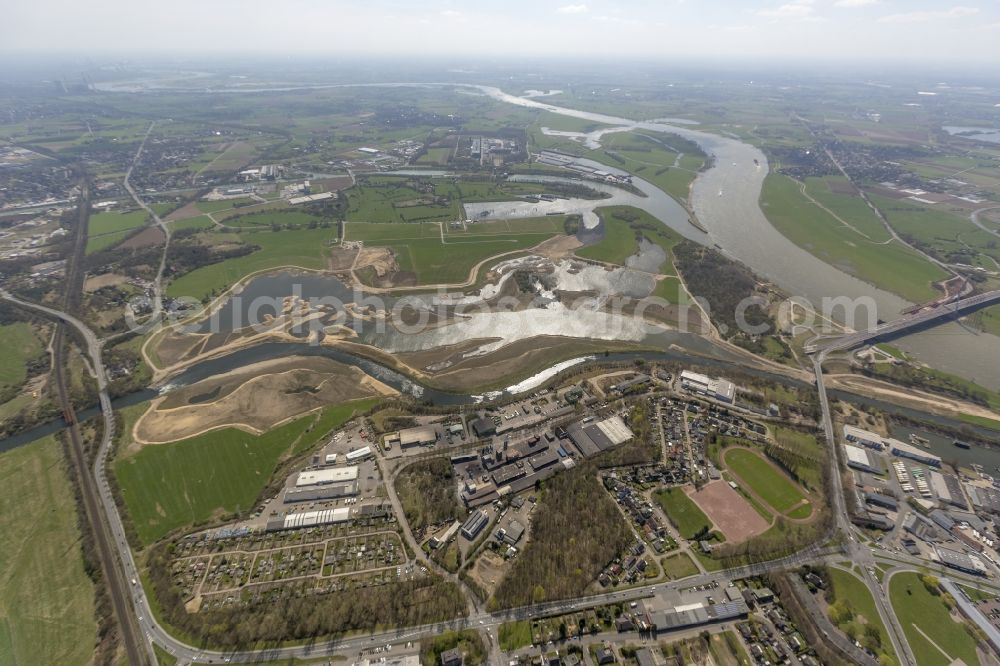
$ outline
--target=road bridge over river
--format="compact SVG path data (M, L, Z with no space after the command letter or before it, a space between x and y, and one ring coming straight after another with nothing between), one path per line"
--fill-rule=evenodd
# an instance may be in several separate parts
M908 331L925 327L939 321L945 321L984 307L1000 302L1000 290L994 290L947 303L860 331L839 336L815 338L803 347L806 353L845 351L873 341L896 337Z

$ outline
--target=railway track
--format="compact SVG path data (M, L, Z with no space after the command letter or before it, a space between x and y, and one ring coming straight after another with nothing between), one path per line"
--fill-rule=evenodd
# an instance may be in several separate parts
M129 663L135 665L149 664L147 651L143 649L142 635L135 623L135 614L129 599L128 583L124 578L123 569L117 557L113 539L102 509L96 477L90 474L90 467L69 389L67 374L67 346L66 323L59 319L53 344L53 376L67 429L70 453L88 526L93 535L96 550ZM67 261L65 287L63 298L65 312L77 310L82 298L85 253L88 231L90 192L89 182L85 175L81 179L81 192L78 205L79 214L73 250ZM113 424L112 416L106 413L105 424Z

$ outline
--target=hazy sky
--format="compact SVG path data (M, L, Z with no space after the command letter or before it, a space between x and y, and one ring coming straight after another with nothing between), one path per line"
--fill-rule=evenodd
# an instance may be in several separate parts
M802 57L865 59L895 58L958 61L975 59L977 65L1000 62L1000 0L621 0L493 0L488 2L371 0L349 2L334 0L13 0L6 4L0 24L0 49L37 51L138 50L241 53L284 52L355 54L465 54L477 56L529 55L672 56Z

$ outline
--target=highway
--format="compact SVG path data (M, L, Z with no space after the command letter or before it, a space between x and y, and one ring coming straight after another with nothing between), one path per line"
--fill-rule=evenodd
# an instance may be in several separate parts
M926 325L938 319L955 317L960 314L1000 302L1000 290L994 290L940 305L934 308L922 311L860 331L836 337L816 338L805 345L804 350L807 354L813 354L820 351L824 352L845 351L881 337L900 334L909 329Z

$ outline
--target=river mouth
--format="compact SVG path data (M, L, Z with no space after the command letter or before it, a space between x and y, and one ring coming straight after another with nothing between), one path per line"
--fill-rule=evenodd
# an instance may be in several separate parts
M767 158L756 148L731 137L693 129L686 118L642 121L571 109L544 102L544 98L515 96L492 86L451 83L347 83L290 85L281 83L204 86L196 79L176 87L152 85L148 81L95 84L95 88L137 93L167 91L174 93L245 94L367 86L392 87L435 86L475 92L504 103L541 110L611 126L627 126L655 132L672 133L693 141L714 158L712 167L702 172L691 189L691 205L713 244L718 244L727 255L743 263L790 295L804 297L818 307L824 299L870 299L877 305L878 319L890 321L911 304L900 297L867 284L816 258L781 235L767 220L759 206L761 186L768 171ZM969 379L989 388L1000 390L1000 362L995 350L1000 347L1000 337L988 334L978 334L958 324L952 323L900 339L896 344L914 358L935 368ZM980 137L992 138L992 128L958 128L976 132ZM857 321L856 328L873 325L876 321Z

